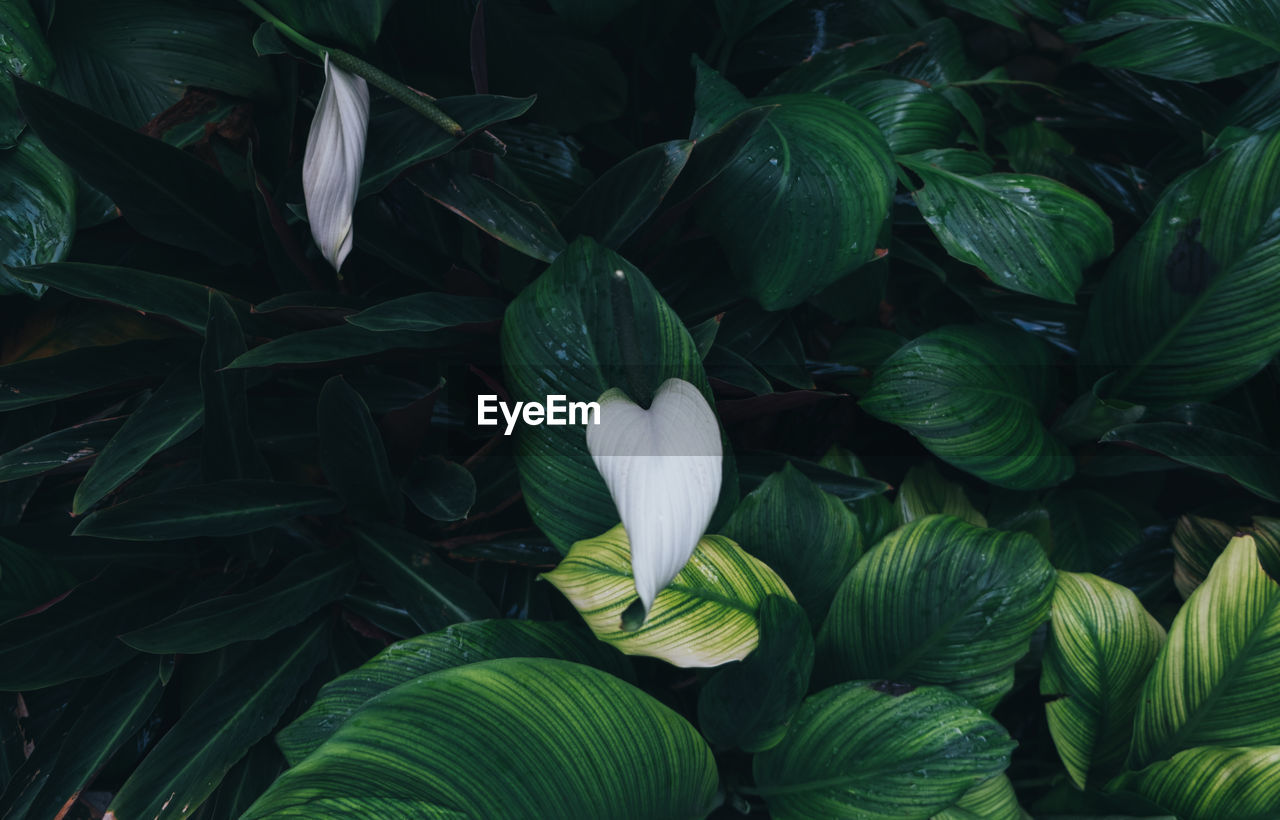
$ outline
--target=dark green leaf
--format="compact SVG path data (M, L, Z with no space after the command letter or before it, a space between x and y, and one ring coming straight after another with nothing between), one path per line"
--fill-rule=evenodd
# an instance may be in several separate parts
M363 399L340 375L328 380L321 391L317 411L317 424L320 440L319 456L320 464L330 485L344 500L351 515L359 520L398 521L403 517L403 503L399 489L392 475L382 438Z
M352 325L344 325L297 332L258 346L234 359L227 367L233 369L282 365L299 365L344 360L400 348L447 347L451 339L443 334L422 333L414 331L371 331Z
M882 494L875 494L853 500L841 498L856 515L863 532L863 543L868 546L874 546L883 537L902 523L898 514L887 498ZM866 479L870 478L862 462L852 453L834 444L820 461L820 466L855 478Z
M352 533L362 566L385 587L395 600L406 609L422 630L430 631L463 621L473 621L497 616L498 612L493 603L473 580L445 563L431 551L426 543L404 530L384 525L365 525L353 529Z
M13 541L0 537L0 624L48 602L72 587L76 581L70 574L46 555L23 546Z
M19 103L30 124L49 148L93 186L112 198L132 226L149 238L206 254L218 261L248 261L254 257L255 233L250 216L252 212L228 180L191 155L143 135L39 87L15 80Z
M379 38L383 21L395 0L374 0L353 4L339 0L264 0L262 4L296 30L322 43L333 45L350 45L362 50L369 50Z
M79 297L106 301L147 314L165 316L196 332L204 333L210 288L183 279L123 267L70 262L62 262L15 269L10 272L25 282L54 288Z
M175 364L190 357L194 350L192 344L183 340L140 340L114 345L76 349L56 356L12 364L0 367L0 412L65 398L122 383L162 376L172 370Z
M1096 443L1108 430L1136 422L1146 413L1146 407L1117 399L1102 398L1110 377L1105 377L1092 386L1089 391L1082 394L1060 415L1051 428L1054 435L1065 444L1069 446L1086 443Z
M462 296L444 293L420 293L384 302L347 317L346 321L365 330L385 332L392 331L411 331L426 332L462 325L495 322L501 319L504 306L497 300L480 297Z
M1020 19L1028 14L1054 22L1062 22L1063 17L1060 5L1056 0L945 0L947 5L994 22L1019 32L1024 29Z
M204 404L204 431L202 439L202 474L205 481L268 478L268 469L255 444L250 426L246 394L247 384L246 374L225 369L245 353L246 345L239 321L227 300L217 291L209 291L205 340L200 362L200 383Z
M470 471L460 465L438 456L416 459L401 481L401 488L418 511L431 518L440 521L455 521L465 518L475 503L477 490L475 480Z
M95 457L107 442L123 424L123 418L114 417L82 423L51 433L0 455L0 483L40 474Z
M1272 501L1280 501L1280 454L1255 439L1205 425L1170 421L1134 424L1116 428L1103 436L1102 441L1125 444L1160 454L1181 463L1226 476L1257 495Z
M164 540L210 536L229 536L247 534L286 522L300 516L334 513L342 508L341 500L329 490L314 486L255 480L226 480L147 494L92 513L76 526L75 534L122 540Z
M637 0L549 0L549 4L558 15L578 28L588 31L595 31L632 6L636 5Z
M688 161L695 144L692 140L673 140L648 147L627 158L597 179L559 222L559 230L566 236L591 236L605 246L617 250L656 211Z
M120 640L134 649L151 654L197 654L212 651L240 641L262 640L304 620L325 605L341 597L354 582L356 575L354 564L331 553L308 555L295 559L268 582L243 593L215 597L186 607L159 621L120 636Z
M4 61L5 74L0 77L0 150L9 150L16 145L25 124L17 103L9 75L19 76L32 83L45 85L54 73L54 59L36 18L27 0L17 0L0 6L0 38L7 46Z
M1140 544L1142 527L1131 512L1118 500L1093 490L1066 488L1053 491L1042 501L1049 514L1053 546L1049 553L1050 562L1059 569L1080 572L1101 572Z
M1202 583L1219 555L1237 532L1237 528L1220 521L1195 515L1183 515L1177 521L1171 539L1175 554L1173 578L1175 585L1184 600Z
M730 43L735 41L789 4L792 0L716 0L715 4L717 13Z
M754 490L770 476L790 464L820 489L837 497L847 504L863 499L878 496L889 489L889 485L876 479L779 453L760 452L756 453L744 453L739 460L742 489Z
M986 517L974 507L960 484L948 480L940 473L932 462L910 467L897 494L896 502L899 521L905 523L936 514L952 515L978 527L989 526Z
M45 146L34 132L27 131L14 149L0 150L0 176L5 182L0 192L0 296L11 291L38 297L46 290L42 285L27 282L9 272L6 268L61 260L67 255L76 226L76 183L71 170ZM0 77L0 97L8 80ZM0 30L0 42L5 37Z

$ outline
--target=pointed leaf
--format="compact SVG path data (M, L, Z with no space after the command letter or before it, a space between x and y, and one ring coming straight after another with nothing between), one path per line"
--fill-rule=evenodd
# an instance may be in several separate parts
M75 349L55 356L0 366L0 411L7 411L70 397L122 383L163 376L194 352L192 346L184 340L140 340L113 345Z
M501 319L504 305L495 299L439 293L421 293L384 302L347 317L350 324L372 331L412 331L427 332L460 325L495 322Z
M74 577L48 556L10 540L0 537L0 624L48 602L75 585Z
M465 467L437 456L416 459L406 473L401 483L402 490L419 512L437 521L454 521L464 519L476 501L477 489L475 479Z
M1088 489L1064 488L1052 492L1044 500L1044 507L1049 512L1052 543L1049 557L1055 568L1077 572L1102 572L1139 545L1142 534L1142 527L1132 513L1116 498Z
M900 521L905 523L936 514L952 515L978 527L989 526L986 517L974 507L961 485L950 481L943 477L932 462L910 467L896 498Z
M317 417L320 440L319 458L320 464L329 483L345 501L348 511L359 520L398 521L403 517L403 503L398 486L392 475L382 438L363 399L340 375L327 380L320 394Z
M1013 786L1007 775L1002 774L987 780L972 788L958 799L951 807L933 816L930 820L1032 820L1031 815L1022 810Z
M12 275L26 282L48 286L79 297L106 301L147 314L165 316L196 332L203 333L206 325L209 288L180 278L122 267L74 262L50 263L10 270Z
M0 195L0 294L17 291L37 298L46 290L42 285L25 281L7 269L19 266L60 261L69 253L76 226L76 183L71 169L49 150L34 132L27 130L14 148L0 151L0 178L6 179L6 187ZM8 80L0 78L0 97ZM0 41L5 39L0 27Z
M293 333L260 345L238 356L225 367L229 369L310 364L345 360L401 348L427 348L449 346L449 337L444 334L421 333L416 331L396 331L376 332L348 324Z
M1181 463L1226 476L1257 495L1272 501L1280 501L1280 453L1252 438L1201 424L1168 421L1127 425L1111 430L1100 441L1126 444L1160 454Z
M558 224L561 233L567 236L590 235L606 247L617 249L656 211L688 161L695 143L690 140L673 140L648 147L630 156L604 174L588 188Z
M108 441L120 428L124 420L118 417L90 421L50 433L6 453L0 454L0 482L16 480L29 476L37 475L95 457Z
M268 478L267 467L255 444L249 421L246 393L247 382L245 373L227 370L228 366L246 351L244 334L237 318L228 301L219 293L211 291L208 296L205 341L200 360L200 383L204 401L204 430L202 438L202 475L206 481Z

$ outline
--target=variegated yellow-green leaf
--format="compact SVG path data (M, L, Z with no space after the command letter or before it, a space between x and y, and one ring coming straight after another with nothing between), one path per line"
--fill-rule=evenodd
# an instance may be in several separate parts
M1110 788L1136 792L1184 820L1274 820L1280 806L1280 745L1249 748L1199 747L1179 752L1169 760L1157 763L1140 771L1125 773Z
M930 820L1031 820L1031 816L1020 806L1012 784L1007 775L1001 774L983 782L968 791L949 808L933 816Z
M630 631L623 627L623 614L637 599L631 568L630 548L625 529L620 524L599 537L576 542L555 570L541 576L556 586L574 605L597 636L627 654L657 657L681 667L710 667L745 658L759 643L757 608L767 595L781 595L794 600L794 596L775 572L724 536L706 535L699 542L687 564L657 596L642 626Z
M1274 688L1280 677L1280 585L1262 569L1253 537L1246 535L1233 538L1206 578L1185 603L1170 627L1168 639L1147 679L1140 699L1129 763L1135 770L1196 746L1280 745L1280 701Z
M1083 790L1100 776L1113 775L1123 764L1132 734L1132 726L1142 684L1164 641L1165 632L1129 589L1094 575L1059 571L1052 604L1050 637L1044 655L1040 691L1047 698L1046 709L1050 731L1060 755L1074 782Z
M980 527L989 526L986 518L973 505L966 495L962 486L943 477L932 463L914 466L909 469L896 498L900 519L905 523L934 514L952 515Z
M1203 582L1214 562L1236 532L1235 528L1222 521L1189 514L1180 517L1175 525L1171 540L1174 551L1174 583L1184 600Z

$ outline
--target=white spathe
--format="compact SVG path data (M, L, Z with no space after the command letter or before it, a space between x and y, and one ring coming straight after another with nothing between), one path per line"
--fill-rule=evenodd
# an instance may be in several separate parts
M302 173L306 209L312 235L325 258L338 271L353 247L352 219L362 171L369 116L369 94L366 79L334 67L326 53L324 66L325 84L311 124L304 157Z
M587 447L612 496L629 539L635 587L646 614L657 595L684 567L709 523L721 490L723 453L719 425L714 412L698 388L683 379L666 380L656 392L648 410L640 407L618 388L609 389L600 398L599 424L587 426Z

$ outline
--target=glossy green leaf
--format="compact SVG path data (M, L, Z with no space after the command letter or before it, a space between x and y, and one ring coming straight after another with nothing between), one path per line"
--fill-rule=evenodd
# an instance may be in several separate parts
M158 579L149 572L118 565L106 570L96 577L75 587L66 595L38 613L0 625L0 691L22 692L95 676L119 667L137 653L116 639L116 635L140 627L177 604L177 593L171 581Z
M360 520L396 522L403 518L403 503L398 485L392 474L381 435L363 399L340 375L326 381L320 393L317 415L320 441L319 461L330 486L342 497L350 514Z
M329 490L314 486L257 480L225 480L216 482L149 493L97 511L85 517L75 529L75 534L122 540L165 540L208 536L222 537L246 534L287 522L299 516L334 513L342 508L341 500Z
M13 148L0 151L0 177L4 182L0 189L0 296L11 291L39 297L45 288L13 274L7 268L62 260L68 254L76 227L76 184L71 170L46 147L34 132L26 132ZM0 80L0 89L4 88L4 80Z
M503 304L493 299L438 293L420 293L381 303L345 318L351 324L370 331L412 331L427 332L460 325L495 322L502 318Z
M1063 30L1064 36L1075 41L1094 41L1105 38L1114 38L1085 51L1079 58L1099 66L1128 69L1174 80L1204 82L1231 76L1280 61L1280 7L1272 0L1099 0L1089 5L1089 21Z
M757 785L753 791L766 799L772 817L782 820L806 820L817 817L928 817L950 806L970 789L1002 772L1015 745L997 722L949 691L938 687L912 687L889 683L852 682L830 687L806 700L780 744L756 756L753 765Z
M771 569L723 536L707 535L700 540L687 564L657 596L642 625L636 626L624 620L624 613L638 600L631 570L630 547L625 530L619 525L600 536L577 542L555 570L540 576L554 585L572 602L597 637L627 654L657 657L680 667L712 667L745 657L759 644L757 609L768 594L794 598L783 581Z
M0 38L7 46L4 60L5 74L0 80L0 150L9 150L17 144L25 123L18 106L9 75L15 75L37 84L45 85L54 73L54 59L36 18L27 0L15 0L0 6Z
M1102 437L1101 441L1127 445L1160 454L1177 462L1228 477L1255 494L1272 501L1280 501L1280 453L1248 436L1189 422L1164 421L1126 425L1110 431Z
M610 387L620 387L640 404L647 404L658 385L669 378L680 378L698 386L714 407L714 401L695 345L685 326L644 275L623 258L586 237L577 240L531 285L509 304L502 327L502 353L507 387L514 401L546 402L548 395L564 395L568 402L593 402ZM517 425L516 456L525 502L535 523L563 554L576 541L597 536L619 522L615 505L586 448L585 426ZM724 515L737 500L737 478L730 458L726 458L719 510Z
M123 383L163 376L195 351L189 342L171 340L159 341L141 340L114 345L76 349L51 357L16 363L0 367L0 412L58 400Z
M690 724L650 696L603 672L566 661L543 658L511 658L483 661L425 675L397 687L366 704L310 756L284 774L244 816L244 820L275 817L362 816L401 820L429 817L500 817L518 820L549 817L590 820L603 817L665 820L706 816L714 801L718 778L711 751Z
M401 487L407 497L419 512L437 521L455 521L465 518L476 501L477 489L475 479L465 467L438 456L416 459L402 479Z
M1280 349L1280 327L1272 320L1280 299L1280 130L1251 135L1225 147L1214 158L1170 184L1146 223L1115 257L1092 304L1079 359L1086 379L1095 380L1110 371L1117 374L1106 384L1107 395L1150 404L1206 400L1225 393L1260 370Z
M147 314L167 317L196 332L203 333L206 323L209 288L180 278L122 267L74 262L51 263L11 270L12 275L32 284L52 287L78 297L106 301Z
M325 605L341 597L354 582L356 575L354 564L328 553L307 555L294 560L269 581L245 592L211 598L183 608L163 619L142 628L121 635L119 639L132 648L151 654L196 654L213 651L237 642L264 639L304 620Z
M355 669L325 684L310 709L276 734L276 741L292 766L304 760L368 702L400 685L430 673L471 663L505 657L554 658L590 665L624 678L631 678L627 660L577 625L561 622L514 620L484 620L456 624L445 629L394 643Z
M74 801L116 751L145 724L158 703L163 689L156 659L138 658L92 686L83 688L49 734L57 737L41 736L33 752L0 797L0 814L10 820L34 820L57 816Z
M962 486L943 477L931 461L909 468L896 497L899 521L905 523L936 514L952 515L978 527L989 526L986 517L973 506Z
M617 249L656 211L688 161L695 144L692 140L672 140L645 148L622 161L600 177L583 194L559 222L559 230L566 236L590 235L606 247Z
M361 564L391 595L404 608L423 631L439 629L454 623L497 617L498 612L492 601L471 578L441 561L421 539L404 530L385 525L371 524L353 528L352 534Z
M126 419L122 427L102 448L89 470L77 487L72 504L72 515L83 514L144 467L154 455L182 441L201 427L204 411L204 399L199 388L197 369L184 367L174 371L157 390Z
M1170 760L1159 762L1140 771L1125 773L1114 782L1112 788L1135 792L1188 820L1267 820L1275 816L1276 806L1280 804L1280 746L1271 745L1251 748L1198 747L1177 753Z
M1052 542L1049 558L1056 568L1076 572L1101 572L1139 545L1143 528L1132 513L1118 499L1096 491L1077 488L1054 490L1042 502L1049 514Z
M950 171L917 157L898 157L902 164L921 178L922 185L911 193L923 217L951 257L980 268L990 280L1004 288L1062 302L1073 303L1085 268L1111 254L1113 243L1111 221L1095 202L1053 179L1023 174L985 174L971 177Z
M879 256L876 243L887 214L894 186L890 151L878 128L852 107L819 94L780 95L748 101L734 88L699 61L694 138L704 136L736 114L755 105L778 105L766 122L709 187L698 203L699 220L720 242L746 292L769 311L793 306Z
M0 536L0 624L48 602L72 587L76 581L70 574L46 555Z
M1041 421L1055 380L1047 350L1039 342L1017 331L989 326L949 326L928 332L907 343L876 369L872 387L860 405L877 418L903 427L939 458L993 484L1014 489L1034 489L1056 485L1073 475L1074 463L1066 448L1049 434Z
M972 788L958 799L951 807L933 816L930 820L1032 820L1031 815L1022 809L1013 786L1007 775L1002 774L987 780Z
M821 622L842 579L862 554L864 545L858 518L836 497L819 489L789 462L781 472L772 475L743 499L721 531L723 535L764 562L781 576L815 625Z
M758 612L760 641L756 649L742 661L729 664L715 673L703 686L698 696L698 718L701 731L716 747L736 747L748 752L758 752L776 745L786 733L788 723L800 705L808 688L813 663L814 645L809 619L795 602L780 596L770 596L763 601Z
M819 667L825 680L880 678L902 683L946 685L982 708L992 708L1012 686L1013 664L1027 652L1032 634L1048 616L1055 574L1037 541L1025 533L1007 533L976 527L952 516L936 515L905 524L872 548L845 578L818 639Z
M10 481L41 474L87 459L94 458L121 426L124 420L116 417L83 422L48 434L6 453L0 454L0 482Z
M418 113L394 101L383 111L375 101L368 128L368 137L360 182L360 198L380 192L401 174L416 165L444 155L460 145L460 141ZM460 125L467 134L477 133L495 124L520 117L534 104L534 97L515 98L492 95L471 95L437 99L435 105Z
M223 262L252 260L257 243L251 218L242 198L227 179L188 153L145 136L48 91L22 81L15 81L18 99L30 125L50 149L88 183L112 198L133 227L149 238L205 254Z
M1280 737L1280 706L1271 695L1271 685L1280 667L1280 585L1262 569L1253 537L1247 535L1233 538L1204 581L1190 596L1171 624L1167 641L1145 683L1140 700L1129 762L1135 770L1195 746L1231 746L1275 744Z
M413 331L372 331L344 323L338 326L299 331L262 344L238 356L227 367L232 369L312 364L350 359L401 348L445 347L450 340L442 334L432 334Z
M1132 734L1134 718L1143 684L1165 639L1165 632L1129 589L1096 576L1059 571L1053 598L1049 637L1044 656L1040 692L1047 702L1045 707L1051 736L1073 781L1081 789L1100 784L1123 767Z
M260 644L210 684L183 713L115 793L104 820L143 817L160 819L189 817L212 792L230 768L260 739L269 733L327 651L330 628L328 619L320 618L294 628Z

